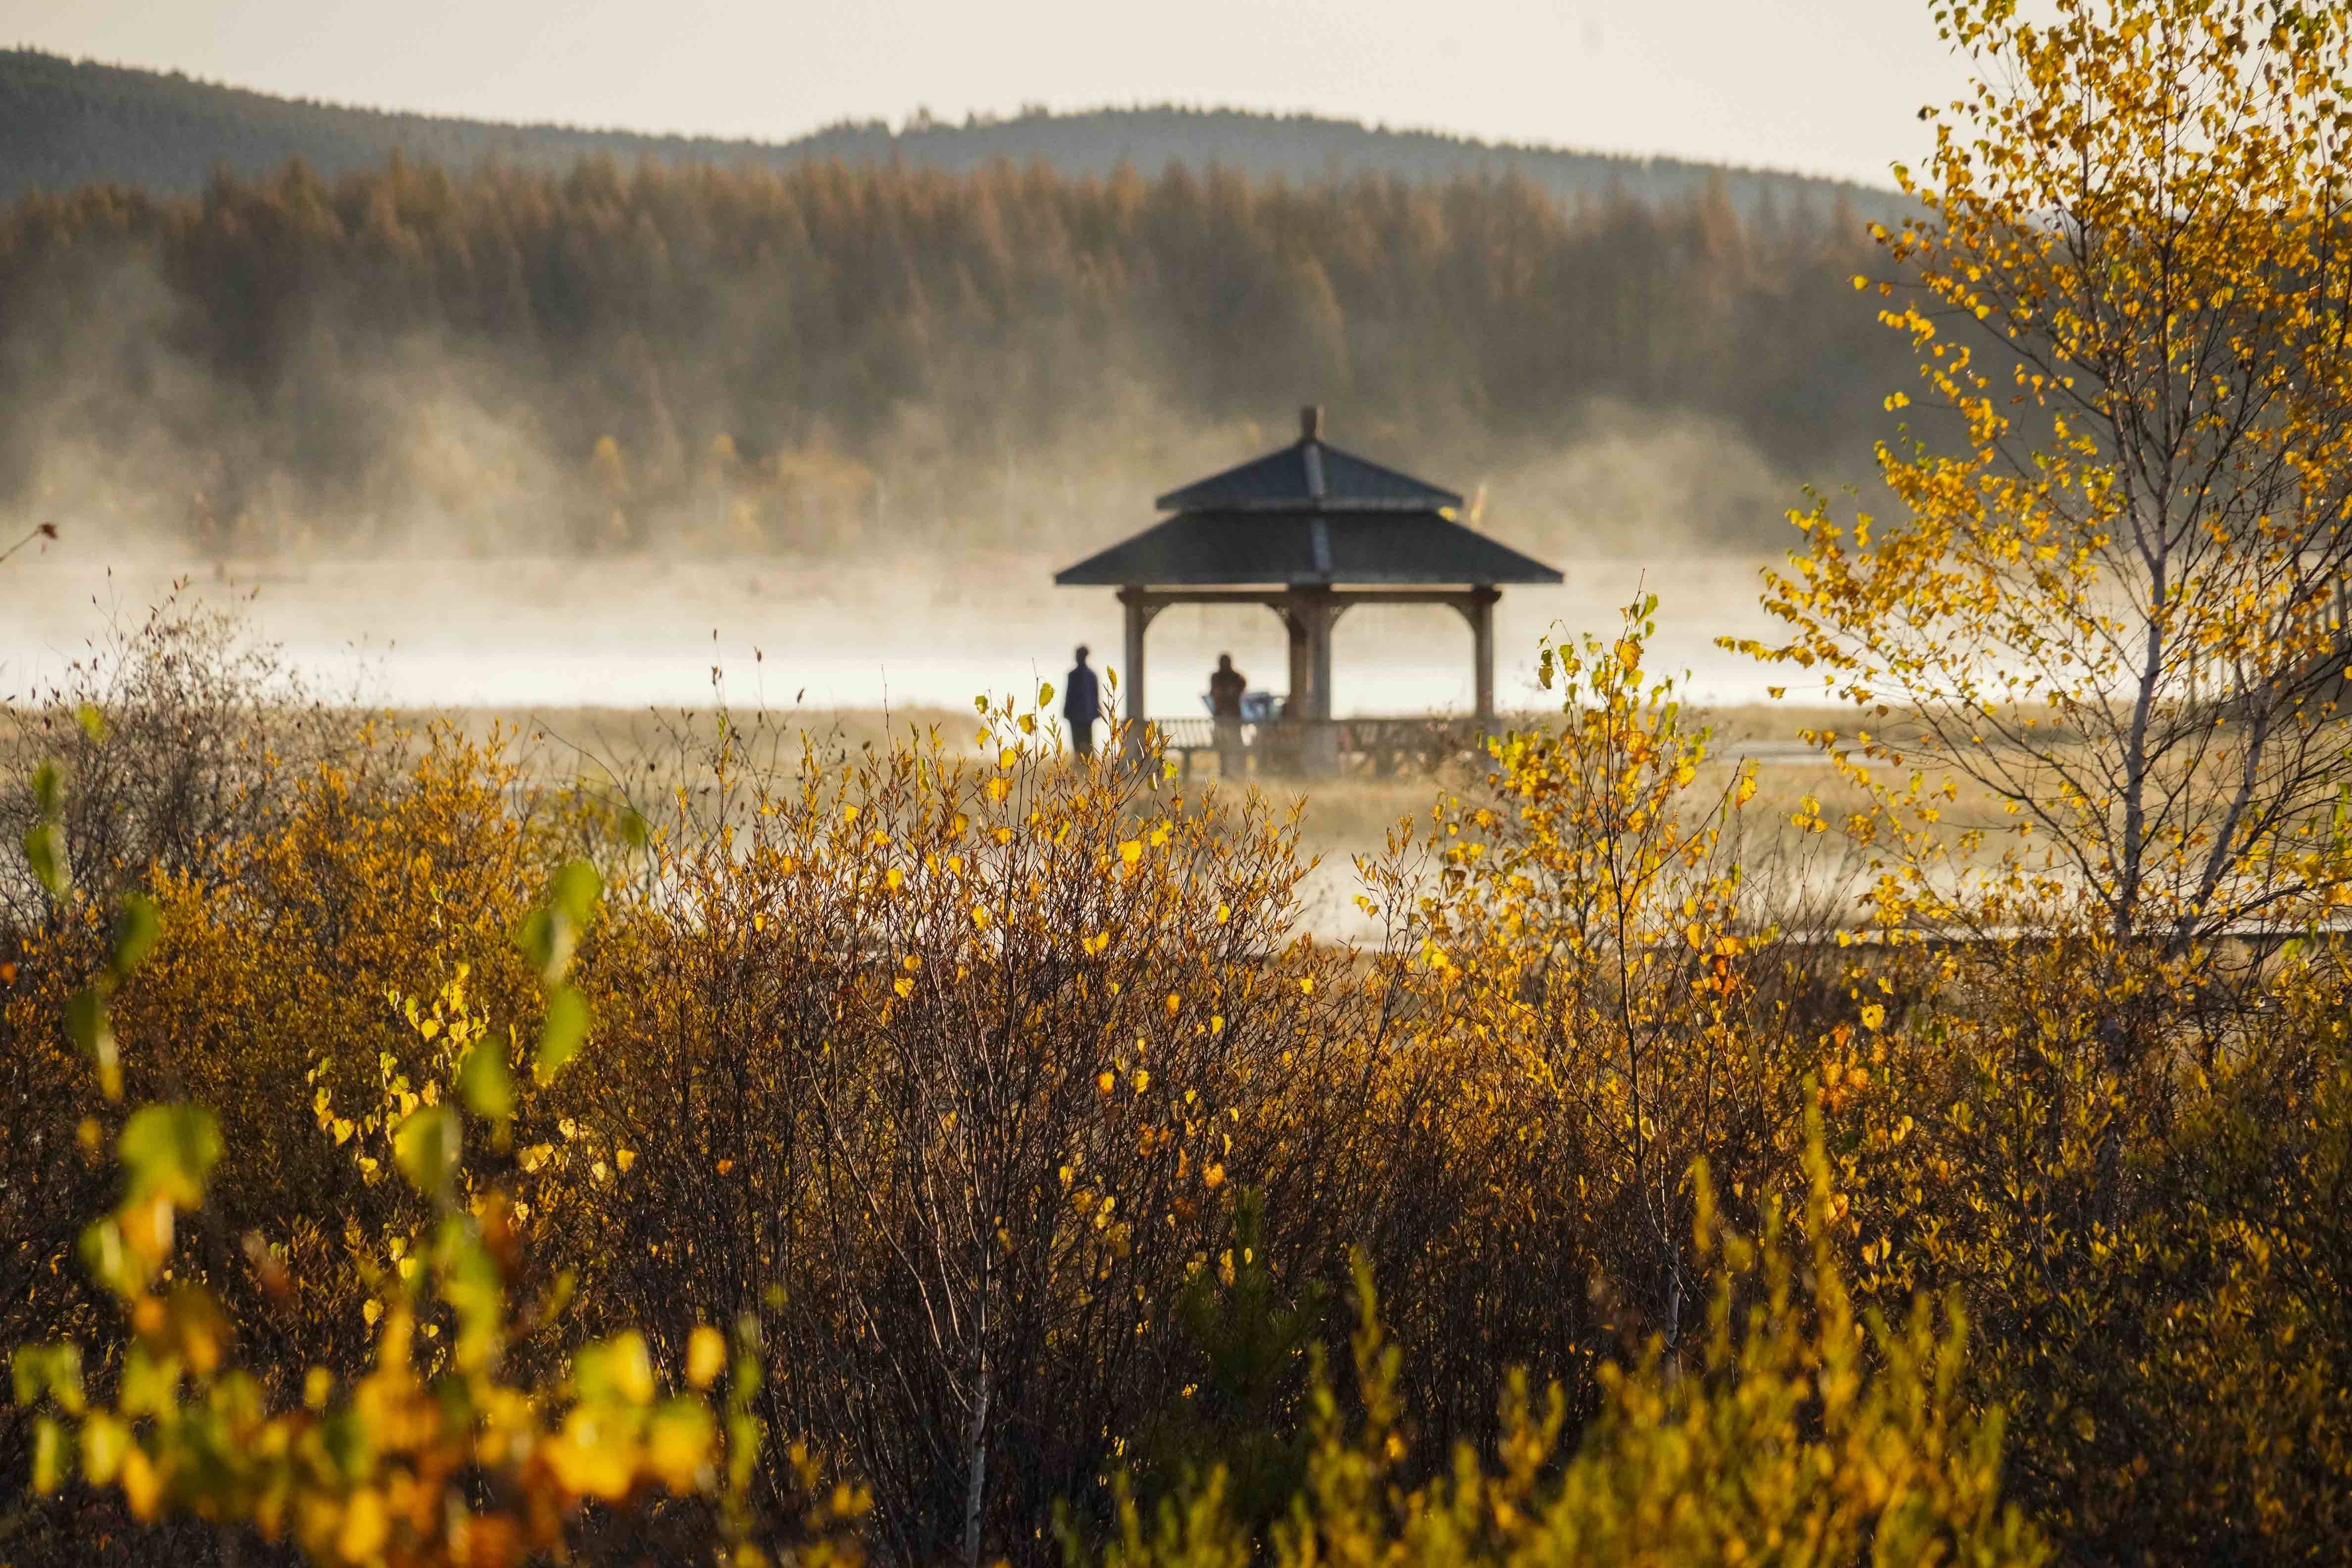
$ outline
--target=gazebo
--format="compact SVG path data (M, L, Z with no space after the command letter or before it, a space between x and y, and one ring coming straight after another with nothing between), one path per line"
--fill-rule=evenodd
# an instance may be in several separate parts
M1496 713L1494 613L1502 584L1560 583L1562 574L1457 521L1461 495L1334 447L1323 439L1321 408L1307 407L1296 443L1157 498L1156 508L1173 516L1055 574L1057 586L1116 586L1125 612L1124 681L1128 719L1139 735L1144 722L1145 637L1160 610L1179 604L1261 604L1281 616L1289 636L1289 718L1326 725L1332 719L1331 637L1338 618L1357 605L1447 605L1462 614L1473 632L1476 722L1486 727Z

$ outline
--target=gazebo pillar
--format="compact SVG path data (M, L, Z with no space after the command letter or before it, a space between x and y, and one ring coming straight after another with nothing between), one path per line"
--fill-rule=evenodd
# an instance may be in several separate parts
M1310 603L1313 718L1327 721L1333 717L1332 685L1332 631L1339 608L1329 601L1329 590L1318 590Z
M1143 587L1132 585L1120 589L1118 596L1125 612L1124 663L1120 670L1128 728L1128 751L1139 754L1145 741L1146 707L1145 702L1146 631L1160 607L1149 602Z
M1308 715L1314 668L1307 619L1302 609L1294 603L1276 607L1287 633L1288 661L1287 697L1290 717L1304 718Z
M1300 772L1315 776L1338 771L1338 738L1328 722L1332 717L1332 629L1347 605L1328 586L1296 584L1287 591L1282 614L1291 635L1292 718L1307 722L1297 756Z
M1482 726L1491 728L1495 716L1495 608L1501 595L1499 589L1490 585L1475 588L1459 607L1472 628L1474 639L1475 690L1475 715Z
M1324 586L1291 586L1280 611L1289 634L1292 718L1328 721L1332 716L1332 628L1348 605Z

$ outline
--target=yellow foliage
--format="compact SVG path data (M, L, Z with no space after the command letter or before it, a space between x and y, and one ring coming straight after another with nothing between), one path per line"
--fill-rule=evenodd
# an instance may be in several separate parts
M1564 1443L1568 1402L1557 1385L1538 1408L1521 1377L1505 1390L1496 1464L1465 1444L1425 1483L1409 1479L1399 1386L1401 1358L1377 1317L1368 1269L1357 1264L1360 1321L1351 1345L1360 1415L1350 1419L1317 1358L1307 1484L1261 1553L1229 1513L1223 1466L1148 1519L1123 1492L1107 1563L1114 1568L1228 1568L1261 1560L1293 1568L1330 1562L1451 1568L1535 1562L1730 1563L1782 1561L2041 1564L2052 1554L2031 1523L1999 1500L2000 1423L1968 1417L1959 1393L1967 1321L1957 1304L1939 1316L1923 1299L1900 1324L1853 1312L1828 1237L1831 1194L1818 1122L1811 1139L1810 1255L1791 1247L1773 1205L1759 1241L1718 1234L1704 1166L1695 1171L1697 1256L1716 1258L1704 1356L1693 1374L1677 1377L1654 1340L1636 1365L1602 1369L1601 1410L1576 1444Z

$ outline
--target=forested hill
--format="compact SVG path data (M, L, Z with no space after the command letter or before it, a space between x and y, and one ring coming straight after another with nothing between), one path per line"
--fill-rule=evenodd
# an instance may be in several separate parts
M1420 131L1393 131L1318 118L1162 107L1019 116L957 123L918 120L897 132L878 121L839 125L782 144L545 125L517 125L360 109L285 99L185 78L18 49L0 52L0 201L37 189L56 193L91 184L118 184L165 194L193 194L218 165L248 176L269 173L298 155L331 177L380 163L393 153L462 169L490 156L530 169L566 169L584 156L779 167L817 159L908 163L964 173L995 159L1045 163L1065 176L1108 176L1124 161L1150 176L1174 161L1199 170L1216 163L1261 181L1277 176L1307 184L1370 174L1425 182L1510 174L1569 202L1628 197L1654 205L1692 196L1719 176L1734 206L1751 215L1780 206L1827 211L1842 197L1862 209L1892 203L1891 194L1842 182L1686 162L1488 143Z
M330 177L307 165L212 180L194 197L96 184L0 208L0 519L103 521L233 553L390 548L424 534L485 552L520 547L821 553L997 546L1068 552L1165 488L1274 440L1301 403L1327 403L1341 441L1468 489L1486 479L1516 542L1568 555L1622 541L1749 549L1779 543L1797 483L1867 476L1886 394L1909 379L1905 343L1851 288L1877 250L1840 206L1742 216L1719 184L1685 201L1559 204L1523 181L1267 183L1225 169L1072 181L1042 165L994 163L970 173L817 161L782 170L589 159L560 171L401 158Z

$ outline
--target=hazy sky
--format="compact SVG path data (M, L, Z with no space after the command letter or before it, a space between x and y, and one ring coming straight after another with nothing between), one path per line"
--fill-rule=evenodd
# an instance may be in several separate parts
M1298 110L1504 139L1729 161L1885 182L1887 164L1924 145L1918 106L1952 96L1962 72L1935 37L1926 0L1171 0L1147 5L1108 0L0 0L0 42L186 73L281 94L469 116L781 139L845 118L901 120L920 105L945 118L1042 103L1058 109L1165 101Z

